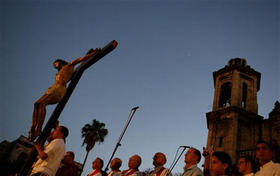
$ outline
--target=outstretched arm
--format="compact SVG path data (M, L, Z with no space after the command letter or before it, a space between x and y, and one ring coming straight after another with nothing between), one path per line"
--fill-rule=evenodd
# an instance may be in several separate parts
M75 65L81 62L88 60L88 59L99 51L99 49L95 49L91 52L90 52L84 56L82 57L80 57L74 60L69 63L71 65Z
M48 158L48 154L44 152L38 144L35 144L35 149L37 150L39 158L42 158L40 159L44 160Z

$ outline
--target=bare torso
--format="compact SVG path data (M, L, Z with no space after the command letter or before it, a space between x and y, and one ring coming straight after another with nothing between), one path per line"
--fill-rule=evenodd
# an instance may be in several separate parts
M74 67L75 65L87 60L88 59L94 55L98 50L97 48L86 55L82 57L76 59L65 65L60 69L56 75L55 79L55 83L50 87L48 89L34 104L34 108L32 120L32 124L29 131L29 138L32 142L37 136L39 136L41 132L42 126L43 125L46 113L46 106L50 104L55 104L61 101L63 98L66 92L66 86L67 84L71 79L74 72ZM54 68L58 68L60 63L58 62L54 63Z
M55 78L56 84L60 84L61 85L66 86L67 83L71 78L74 71L74 65L70 64L68 64L64 66L58 71Z
M54 104L58 102L62 99L66 92L66 85L67 83L71 78L74 71L74 65L70 64L67 64L60 69L56 75L55 79L55 83L50 87L49 86L48 90L44 93L48 95L48 98L44 98L46 104Z

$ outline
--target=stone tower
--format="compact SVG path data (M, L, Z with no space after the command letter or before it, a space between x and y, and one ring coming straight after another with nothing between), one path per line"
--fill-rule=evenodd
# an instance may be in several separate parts
M264 120L262 124L262 131L263 129L262 139L271 143L274 150L274 161L279 162L280 162L280 104L277 100L274 107L274 108L269 114L269 118Z
M215 91L212 111L206 114L207 120L208 133L207 148L213 147L217 151L225 151L231 155L233 163L235 163L239 156L241 151L254 152L255 145L262 137L263 119L264 118L258 115L257 92L259 91L261 74L253 69L247 64L245 59L235 58L236 59L231 59L225 67L213 73Z

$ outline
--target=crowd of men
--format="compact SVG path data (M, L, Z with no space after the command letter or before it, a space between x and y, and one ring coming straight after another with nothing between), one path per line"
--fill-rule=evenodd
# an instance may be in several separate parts
M272 162L273 152L271 145L264 141L259 141L256 146L256 154L260 167L256 169L256 164L254 160L248 156L244 156L240 157L236 167L233 166L230 156L226 152L218 151L208 151L210 152L203 151L203 155L197 148L190 148L185 154L185 160L184 158L185 165L182 176L222 176L226 175L229 176L233 175L250 176L254 175L259 176L280 176L280 164ZM78 176L79 170L74 161L75 154L71 151L65 152L65 141L68 134L68 129L63 126L57 126L51 134L51 138L49 138L49 142L43 149L38 145L34 145L38 153L38 161L34 164L30 176ZM102 170L104 161L100 158L97 158L93 161L92 166L93 171L87 175L90 176L173 176L168 169L164 167L167 160L165 154L160 152L156 152L153 158L154 169L149 173L138 171L142 161L140 156L136 154L129 158L128 169L121 171L120 168L123 162L118 158L114 158L110 164L111 171L107 174ZM202 155L205 157L204 167L202 171L197 165L200 162ZM237 170L233 169L237 167Z

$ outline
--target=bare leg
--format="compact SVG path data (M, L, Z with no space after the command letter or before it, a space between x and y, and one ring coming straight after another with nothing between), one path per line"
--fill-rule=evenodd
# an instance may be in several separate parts
M40 135L41 131L44 121L46 113L46 105L42 104L40 104L38 108L38 112L37 125L34 130L34 134L36 137Z
M40 136L42 125L43 125L46 113L46 105L51 104L55 104L52 102L54 102L53 98L51 94L44 94L41 98L34 103L34 108L32 120L32 124L29 131L29 140L33 141L39 134Z
M37 125L38 113L39 104L36 102L35 101L34 107L32 121L32 123L29 130L29 140L33 141L36 137L35 134L35 130Z

